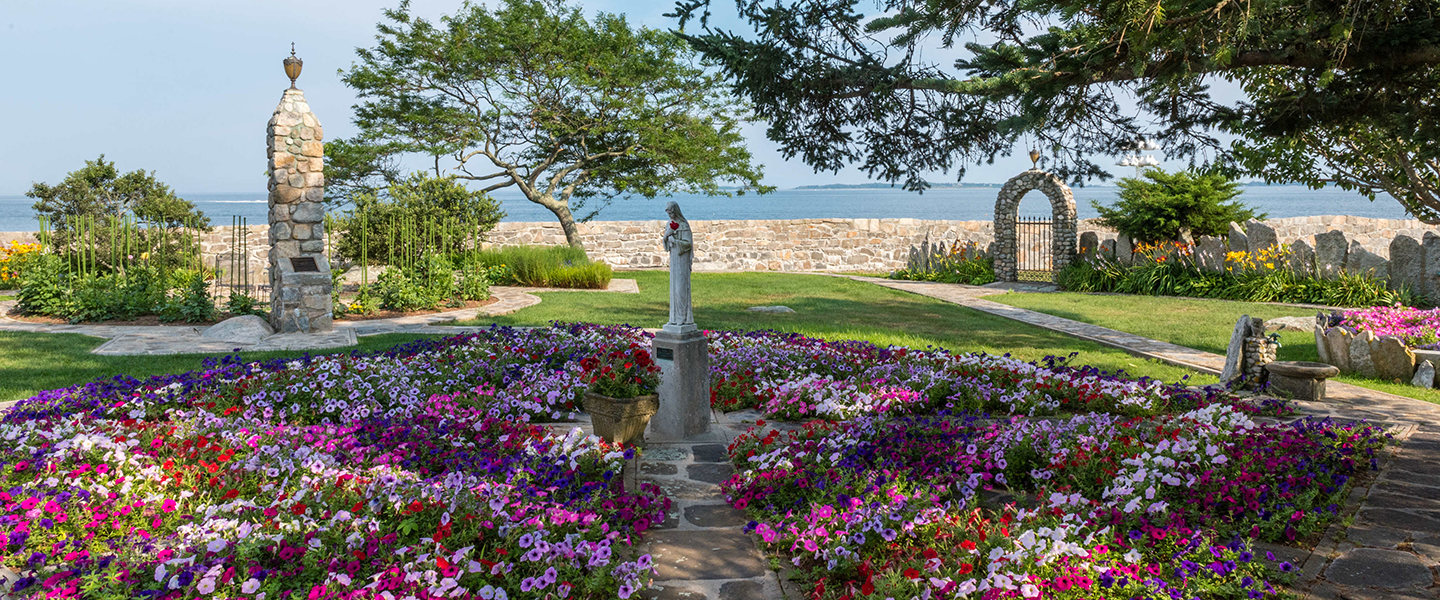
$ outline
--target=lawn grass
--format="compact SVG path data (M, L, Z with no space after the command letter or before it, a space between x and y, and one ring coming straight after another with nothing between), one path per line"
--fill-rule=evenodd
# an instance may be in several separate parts
M1102 326L1221 355L1225 354L1236 322L1241 315L1270 319L1285 316L1313 317L1318 310L1268 304L1218 300L1147 296L1083 294L1079 293L1011 293L987 298L1004 304ZM1375 390L1440 404L1440 391L1344 374L1335 380ZM1278 352L1277 360L1318 361L1313 332L1284 331L1280 333L1281 347Z
M693 280L693 300L696 322L703 328L741 330L772 329L830 339L854 339L920 348L932 345L959 352L981 351L996 354L1011 353L1029 361L1078 351L1075 364L1087 364L1113 371L1122 369L1134 376L1147 376L1174 382L1190 374L1192 383L1213 383L1216 378L1156 361L1149 361L1094 343L918 295L842 278L817 275L769 273L696 273ZM658 327L668 319L668 274L663 271L634 271L618 275L638 280L639 294L554 291L540 293L544 302L508 315L465 321L460 325L543 325L553 320ZM797 311L792 314L755 313L745 310L750 306L785 305Z
M158 374L183 372L201 368L204 358L224 355L220 354L198 354L155 356L103 356L90 354L90 350L104 343L105 339L75 334L54 334L23 332L0 332L0 401L17 400L30 397L42 390L60 388L122 374L139 378ZM426 336L410 334L384 334L361 337L357 346L309 352L310 354L347 353L353 350L379 350ZM251 352L241 354L248 360L258 360L305 355L301 352Z

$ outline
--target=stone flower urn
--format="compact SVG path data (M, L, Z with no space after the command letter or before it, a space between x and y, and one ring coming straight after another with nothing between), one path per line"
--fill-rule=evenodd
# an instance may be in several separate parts
M595 435L611 443L624 444L643 444L645 431L652 416L658 411L659 403L657 394L652 394L631 398L614 398L587 391L584 396L583 403L584 410L591 415Z

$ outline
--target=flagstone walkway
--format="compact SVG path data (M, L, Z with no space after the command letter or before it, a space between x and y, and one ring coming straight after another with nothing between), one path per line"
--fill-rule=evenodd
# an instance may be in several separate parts
M268 337L257 344L241 344L208 340L201 337L207 326L178 325L132 326L50 324L22 321L4 316L13 308L14 300L0 301L0 331L23 331L47 333L72 333L109 339L90 352L99 355L150 355L220 353L236 351L314 350L340 348L356 345L358 336L394 333L452 335L486 329L482 327L443 326L438 324L487 316L503 315L540 303L542 299L534 292L595 292L638 293L637 281L632 279L613 279L606 290L578 290L549 288L493 286L491 290L496 303L480 307L401 317L354 321L336 321L333 331L311 334L279 334Z
M648 532L639 550L651 555L656 565L655 583L640 597L657 600L757 600L787 598L799 600L800 596L792 591L783 594L784 581L757 546L757 537L742 531L749 519L742 511L732 508L725 500L718 485L735 473L728 459L728 444L753 425L717 411L713 415L710 433L680 442L646 444L640 463L640 480L658 485L673 502L666 519L657 531Z

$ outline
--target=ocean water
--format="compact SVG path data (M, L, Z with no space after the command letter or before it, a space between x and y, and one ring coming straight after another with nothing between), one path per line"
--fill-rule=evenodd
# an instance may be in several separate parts
M921 194L895 189L831 189L781 190L765 195L750 194L729 198L682 194L650 200L642 198L617 199L600 210L595 220L617 221L665 219L663 208L668 200L676 200L689 220L733 219L868 218L902 218L961 220L991 220L998 187L982 188L934 189ZM1247 186L1240 199L1275 218L1317 215L1348 215L1394 219L1409 218L1398 202L1385 195L1372 202L1355 193L1332 188L1312 190L1299 186ZM264 191L249 193L180 194L203 210L215 225L230 225L232 215L246 217L250 225L267 223L267 199ZM31 207L35 200L21 196L0 196L0 231L32 231L38 227ZM505 221L552 221L555 217L544 208L530 202L511 189L495 193L506 213ZM1080 219L1098 216L1090 201L1094 200L1107 204L1115 200L1116 187L1073 188ZM1049 202L1038 192L1029 193L1021 202L1021 216L1049 216ZM581 209L576 216L583 216L589 210Z

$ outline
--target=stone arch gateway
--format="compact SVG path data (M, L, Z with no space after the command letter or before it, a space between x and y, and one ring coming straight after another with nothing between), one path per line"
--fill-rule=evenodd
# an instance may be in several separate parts
M1048 198L1052 207L1050 246L1052 271L1057 272L1065 268L1077 253L1077 214L1072 192L1059 177L1047 172L1033 169L1011 178L1001 189L996 200L994 220L996 246L994 255L996 276L999 281L1017 281L1019 276L1019 262L1017 258L1020 242L1017 231L1017 211L1021 199L1027 192L1038 190Z

